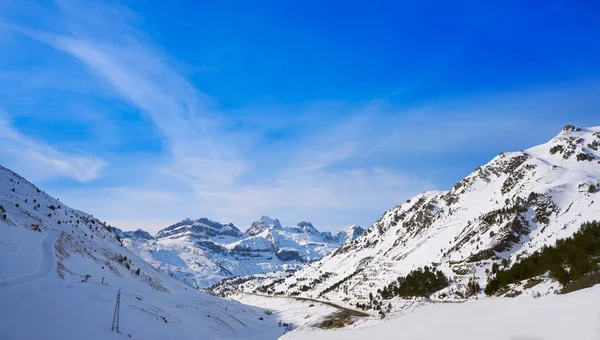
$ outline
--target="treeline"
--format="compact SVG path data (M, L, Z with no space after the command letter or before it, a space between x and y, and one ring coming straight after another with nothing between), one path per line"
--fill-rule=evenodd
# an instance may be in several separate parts
M488 281L485 291L486 295L492 295L501 289L506 287L510 284L541 275L548 272L551 278L555 279L564 286L570 282L581 278L586 275L599 269L600 255L600 221L584 222L580 229L571 237L564 239L558 240L554 246L546 246L526 258L522 259L506 269L499 269L496 264L492 269L492 273L496 275Z
M384 288L377 291L378 294L385 300L398 296L404 298L421 296L419 297L427 297L433 293L442 289L449 285L449 279L439 270L426 266L412 271L405 277L401 276Z
M335 283L331 286L322 291L319 295L320 296L321 296L330 292L336 289L342 284L363 271L363 268L355 270L352 274L351 274L347 276L341 280ZM326 276L329 277L330 275Z

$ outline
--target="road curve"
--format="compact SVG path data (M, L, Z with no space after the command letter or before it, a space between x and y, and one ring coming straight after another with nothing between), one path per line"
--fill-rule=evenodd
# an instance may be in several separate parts
M371 316L370 314L350 308L338 305L332 302L326 301L310 298L294 296L290 296L280 295L277 296L246 292L239 292L242 294L246 294L264 297L269 298L285 298L292 299L300 301L307 301L326 305L348 313L352 316L357 317L367 317Z
M0 290L10 287L34 281L41 278L48 276L55 266L54 245L60 236L60 232L53 230L48 230L46 236L42 242L42 255L39 266L35 271L30 273L0 281Z

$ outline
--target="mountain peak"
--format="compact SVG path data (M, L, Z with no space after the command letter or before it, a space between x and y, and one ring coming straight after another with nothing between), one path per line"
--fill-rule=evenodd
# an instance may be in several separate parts
M319 232L312 224L312 223L304 221L300 221L295 228L297 230L302 233L313 234L319 234Z
M354 224L353 224L346 227L334 234L334 237L341 243L346 243L350 242L358 237L364 233L366 231L361 226Z
M121 238L143 239L150 240L154 238L147 232L143 230L138 228L137 230L133 231L124 231L120 229L115 227L111 227L111 230Z
M566 164L583 164L600 159L600 127L581 127L573 125L565 125L559 134L546 143L527 149L527 153L536 157L557 165L566 166Z
M562 131L569 132L575 132L582 131L582 128L578 126L566 124L562 129Z
M253 236L258 234L270 228L279 229L283 228L282 227L280 222L277 218L273 219L268 216L264 215L257 221L253 222L249 229L246 232L248 235Z

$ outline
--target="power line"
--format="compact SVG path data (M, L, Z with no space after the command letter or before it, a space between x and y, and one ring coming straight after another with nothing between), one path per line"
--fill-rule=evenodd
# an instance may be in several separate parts
M119 321L120 301L120 295L121 289L119 289L117 295L115 309L111 331L117 331L115 332L119 333Z

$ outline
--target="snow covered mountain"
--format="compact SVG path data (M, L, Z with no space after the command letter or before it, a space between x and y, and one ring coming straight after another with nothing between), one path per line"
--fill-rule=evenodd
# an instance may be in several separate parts
M197 338L200 331L203 338L218 339L277 339L282 333L274 316L266 315L264 310L217 298L189 287L157 270L124 247L119 239L123 237L146 239L150 236L141 231L116 235L106 223L92 216L64 205L12 171L0 166L0 320L0 339L117 339L130 337L140 339L170 339ZM111 331L116 295L120 289L120 334ZM191 227L189 232L201 232Z
M281 229L282 227L279 220L277 219L274 220L267 216L262 216L260 220L253 222L246 232L248 235L253 236L258 234L268 229Z
M153 236L151 235L147 232L141 229L138 229L134 231L123 231L117 228L111 226L111 230L121 238L127 238L148 239L153 239Z
M444 297L463 296L464 286L473 275L483 288L494 263L515 261L559 240L571 236L585 221L600 220L600 127L584 128L568 125L557 136L546 143L520 152L501 153L484 166L479 167L448 191L431 191L425 192L389 210L361 236L339 248L319 261L306 266L292 276L263 281L258 285L245 284L244 289L313 297L321 297L335 300L350 299L358 300L366 298L391 282L417 268L428 266L437 268L452 279L452 286L439 294ZM556 284L547 279L544 290L557 289ZM522 294L520 287L514 294Z
M186 219L159 231L156 236L156 238L167 238L194 237L204 239L215 237L223 238L230 237L234 239L243 237L243 235L232 223L225 225L204 218L196 220Z
M142 258L164 272L195 288L209 287L225 278L276 271L301 269L304 264L318 259L359 236L364 231L361 227L354 225L346 228L334 235L328 232L321 233L309 222L301 222L293 227L283 227L278 219L262 216L260 220L253 222L245 234L232 224L223 224L204 218L195 220L187 219L159 231L154 238L144 231L126 232L114 228L115 232L120 236L127 247Z
M354 224L347 227L341 230L335 234L334 233L333 238L337 240L338 243L348 243L352 241L364 233L365 230L361 227L357 225Z

